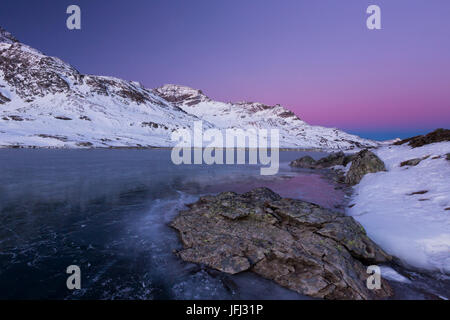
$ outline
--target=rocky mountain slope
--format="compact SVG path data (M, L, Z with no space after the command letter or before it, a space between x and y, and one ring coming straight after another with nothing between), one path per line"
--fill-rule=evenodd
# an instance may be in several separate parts
M57 58L47 56L36 50L17 41L7 32L1 30L0 45L0 145L9 146L69 147L104 146L166 146L171 145L170 135L172 131L181 128L189 128L199 119L184 112L135 82L130 82L110 77L83 75L74 68Z
M279 105L273 106L265 105L261 103L251 102L226 103L212 100L208 97L200 90L196 90L188 87L176 85L166 85L154 90L155 93L182 109L186 112L206 120L219 128L242 128L267 129L276 128L280 130L280 144L284 147L316 148L328 150L347 150L377 146L376 142L358 137L333 128L327 128L319 126L312 126L303 121L292 112Z
M87 147L154 147L172 146L176 143L171 140L171 132L181 128L192 129L195 121L202 120L204 128L253 128L280 128L280 147L315 148L334 150L338 149L345 150L376 146L375 142L350 135L338 130L308 125L291 112L279 106L270 107L259 103L224 103L211 100L200 91L180 86L168 85L152 90L144 88L141 84L111 77L84 75L68 64L55 57L50 57L18 41L8 32L0 28L0 147L62 147L66 148Z

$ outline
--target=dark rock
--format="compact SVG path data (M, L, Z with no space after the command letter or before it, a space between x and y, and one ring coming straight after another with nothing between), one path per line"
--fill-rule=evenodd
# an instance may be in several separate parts
M345 179L345 182L350 185L355 185L359 183L365 174L370 173L375 173L381 171L386 171L385 165L382 160L378 158L375 154L366 149L359 152L354 158Z
M418 165L421 161L429 158L430 156L431 155L427 155L427 156L420 158L411 159L403 162L402 161L400 165L401 167L406 166L414 166Z
M11 101L10 99L0 93L0 104L4 104Z
M450 153L447 153L446 156L446 160L450 161Z
M343 152L339 152L337 153L333 153L326 157L319 159L316 164L320 168L326 168L339 165L345 166L350 162L353 160L354 155L352 155L346 156Z
M36 136L43 138L55 139L60 141L67 142L68 140L69 139L65 136L53 135L44 134L40 134Z
M401 145L407 143L412 147L414 148L433 143L446 141L450 141L450 130L448 129L438 129L426 135L417 136L399 141L394 143L394 145Z
M291 162L289 166L296 167L318 169L327 168L340 165L346 166L350 162L354 159L354 155L345 155L342 151L337 153L333 153L327 156L316 161L309 156L305 156Z
M91 121L91 119L89 117L85 116L80 116L79 118L80 120Z
M408 194L409 195L419 195L423 194L428 193L428 190L421 190L423 191L419 191Z
M21 116L11 115L10 114L9 118L14 121L24 121L24 120Z
M90 142L80 142L76 144L77 146L84 147L91 147L94 145Z
M143 127L147 127L156 128L154 129L159 128L165 128L163 129L168 130L168 127L165 125L160 124L156 123L149 121L151 122L142 122L141 125Z
M259 188L241 195L229 191L215 196L202 197L195 203L188 205L188 210L182 211L170 225L178 230L184 246L177 254L185 261L202 264L226 273L234 274L249 270L292 290L314 297L330 299L365 299L384 298L393 294L388 282L383 281L381 290L368 290L366 286L366 265L390 262L392 258L384 252L368 238L362 226L351 217L325 209L317 205L299 200L285 199L266 188Z
M19 41L12 35L12 34L1 27L0 28L0 42L10 43L14 43Z
M416 159L411 159L403 162L402 161L400 165L401 167L406 166L415 166L419 164L422 160L422 158L414 158Z
M312 157L308 156L305 156L295 160L290 163L290 166L294 167L305 168L309 168L313 169L316 168L316 162Z

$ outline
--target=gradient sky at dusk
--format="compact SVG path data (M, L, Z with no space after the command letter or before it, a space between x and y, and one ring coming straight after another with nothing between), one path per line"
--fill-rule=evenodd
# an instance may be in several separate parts
M450 128L450 0L344 0L128 0L32 0L0 1L0 3L0 25L12 33L20 40L50 55L57 56L74 66L83 73L114 76L143 83L146 87L156 87L166 83L182 84L201 89L211 98L224 101L250 100L271 104L281 103L309 123L339 128L371 138L383 139L415 135L440 127ZM82 31L70 31L65 28L66 9L69 4L79 4L82 11ZM382 30L371 31L366 28L366 8L371 4L380 5L382 12Z

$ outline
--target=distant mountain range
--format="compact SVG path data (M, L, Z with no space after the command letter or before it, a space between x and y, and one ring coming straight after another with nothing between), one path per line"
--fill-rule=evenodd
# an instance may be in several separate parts
M171 133L175 130L183 128L192 129L194 122L202 119L204 128L280 129L280 147L332 150L347 150L378 146L377 142L361 138L336 129L308 125L292 112L278 105L272 106L250 102L228 103L215 101L209 98L199 90L177 85L167 85L154 89L147 89L140 84L111 77L88 75L81 74L73 67L57 58L48 56L18 41L8 32L0 27L0 147L46 147L69 148L102 147L169 147L175 144L171 139Z

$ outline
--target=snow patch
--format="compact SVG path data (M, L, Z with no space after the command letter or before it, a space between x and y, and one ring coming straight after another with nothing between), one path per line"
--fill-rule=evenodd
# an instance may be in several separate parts
M450 142L443 142L426 145L415 149L408 146L386 146L374 151L384 162L388 171L366 175L358 185L354 187L354 193L352 203L357 204L348 210L348 214L355 217L365 228L369 236L389 253L399 258L409 265L446 274L450 274L450 211L445 209L450 208L450 163L444 156L450 152ZM415 158L421 158L430 156L423 160L416 166L408 166L400 167L401 162Z

